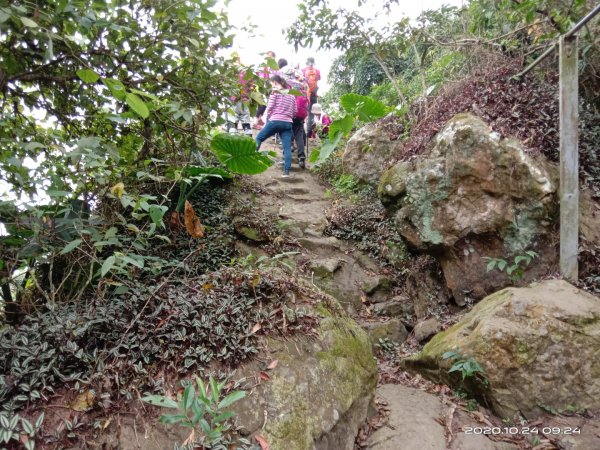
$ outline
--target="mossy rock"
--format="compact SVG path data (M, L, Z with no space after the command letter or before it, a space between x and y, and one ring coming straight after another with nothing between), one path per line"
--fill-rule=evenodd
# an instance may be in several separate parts
M251 433L258 432L266 439L272 450L313 450L314 446L341 450L353 448L354 437L365 418L376 387L377 371L368 335L353 320L340 312L339 308L331 308L321 303L313 310L322 317L315 337L303 337L285 341L270 339L268 343L272 358L279 361L277 367L269 373L270 379L261 383L236 409L237 422ZM242 372L250 371L249 376L253 368L247 367Z
M433 338L418 355L401 361L403 366L436 382L450 384L468 391L493 409L500 417L511 418L520 415L530 419L550 410L563 411L570 407L595 409L600 408L600 299L578 289L564 281L549 280L524 288L508 288L486 297L456 324ZM465 359L472 358L482 366L489 385L483 385L481 377L471 376L463 383L456 372L447 372L455 361L444 360L441 355L450 350L462 354Z

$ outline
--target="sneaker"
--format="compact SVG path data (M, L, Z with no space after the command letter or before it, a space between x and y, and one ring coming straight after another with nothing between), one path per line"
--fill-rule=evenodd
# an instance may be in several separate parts
M291 175L290 176L289 172L285 172L280 176L283 178L289 178Z
M281 166L285 166L283 165L285 164L283 160L282 161L278 161L278 163L277 164Z
M306 167L305 161L304 160L300 160L298 163L298 164L301 169L305 169Z

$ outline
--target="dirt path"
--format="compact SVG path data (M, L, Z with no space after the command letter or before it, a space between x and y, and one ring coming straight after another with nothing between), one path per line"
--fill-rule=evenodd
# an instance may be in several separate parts
M590 427L584 436L562 442L545 436L514 436L502 421L476 405L456 398L448 388L437 386L399 371L393 361L380 359L378 365L380 372L380 383L377 389L379 415L371 418L357 447L375 450L442 450L506 450L534 448L540 450L563 448L586 450L599 447L591 442L598 443L598 428ZM365 323L359 314L365 302L375 295L386 296L384 277L380 266L373 260L355 248L352 244L324 234L327 223L328 211L333 205L326 195L327 188L308 170L303 170L293 163L290 178L281 178L282 166L276 164L264 173L253 178L261 185L263 194L253 199L257 207L276 216L286 238L295 243L299 252L295 259L302 273L321 289L338 299L344 307L368 332L372 323ZM386 321L386 317L377 319L380 324ZM282 152L271 144L271 149Z

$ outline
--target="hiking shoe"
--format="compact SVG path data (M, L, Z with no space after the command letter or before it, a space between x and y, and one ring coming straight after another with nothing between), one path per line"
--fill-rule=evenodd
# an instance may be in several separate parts
M300 160L298 163L298 164L301 169L305 169L306 167L305 161L304 160Z

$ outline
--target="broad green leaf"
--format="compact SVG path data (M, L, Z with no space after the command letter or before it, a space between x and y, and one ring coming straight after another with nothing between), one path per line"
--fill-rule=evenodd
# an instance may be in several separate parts
M317 148L312 150L308 159L309 162L314 164L315 163L319 160L320 154L320 148Z
M102 265L101 270L101 276L104 277L114 266L116 258L114 255L112 255L106 259Z
M356 116L361 120L365 122L369 122L385 116L389 111L388 107L381 102L369 97L351 93L340 96L340 103L346 112L354 116Z
M345 135L351 132L355 121L354 116L350 115L347 115L342 118L334 120L330 125L329 128L328 136L331 140L335 139L336 134L339 130Z
M34 434L35 430L33 426L30 421L23 417L22 416L21 421L23 431L30 436L32 436Z
M164 215L168 208L165 206L151 205L149 208L148 212L154 224L158 225L162 225L162 220Z
M53 59L54 55L53 39L51 37L49 33L48 35L48 41L44 57L44 60L47 62Z
M42 413L36 420L35 424L35 428L38 429L40 428L44 420L45 414L46 413Z
M184 170L185 176L194 176L205 175L224 178L230 179L232 176L229 172L217 167L207 167L193 166L189 165Z
M170 398L164 396L156 395L149 395L142 397L142 401L143 401L152 405L174 409L179 409L179 404L174 400Z
M226 408L230 406L234 403L238 401L246 396L246 392L244 391L236 391L228 395L222 400L220 401L218 405L218 409L222 409Z
M246 136L226 134L218 134L213 139L211 143L211 148L221 162L230 170L235 173L242 174L256 174L261 173L268 169L272 164L271 159L261 153L256 151L256 144L254 140Z
M20 19L25 26L31 28L37 28L38 26L38 24L34 21L26 17L20 17Z
M185 387L182 402L183 410L186 411L191 408L192 405L195 399L195 390L193 384L190 384Z
M333 152L334 152L342 137L341 131L338 131L334 139L333 140L329 139L324 142L319 150L318 159L315 163L319 165L326 161ZM311 156L312 159L312 153Z
M126 255L124 255L120 257L123 261L138 268L143 269L145 265L145 262L143 257L138 255L134 255L130 256Z
M267 67L271 69L276 71L280 69L279 68L277 61L273 58L269 57L266 58L266 63Z
M250 93L250 97L259 104L262 105L266 105L263 95L256 91L251 91Z
M140 90L133 88L129 90L131 91L129 92L136 94L140 96L143 96L151 99L156 101L160 100L154 95Z
M2 8L1 10L0 8L0 23L4 23L5 22L10 18L10 14L8 13L6 9Z
M76 72L76 73L79 78L86 83L90 84L95 83L100 79L100 77L94 70L88 69L81 69Z
M125 100L126 96L126 90L124 85L119 80L103 78L102 83L106 85L110 89L111 93L116 99L121 101Z
M180 424L184 426L190 426L185 423L188 419L186 415L180 414L164 414L166 415L161 415L159 419L160 422L166 424Z
M227 420L234 416L234 413L230 411L228 411L226 412L221 414L217 416L213 419L214 424L218 424Z
M67 244L60 252L61 256L62 255L70 252L76 248L82 243L82 239L75 239Z
M126 103L139 115L144 119L149 116L149 111L147 106L136 94L130 93L126 93Z
M46 147L44 144L37 142L27 142L29 143L22 144L22 145L24 149L29 151L34 150L41 148L45 148Z

